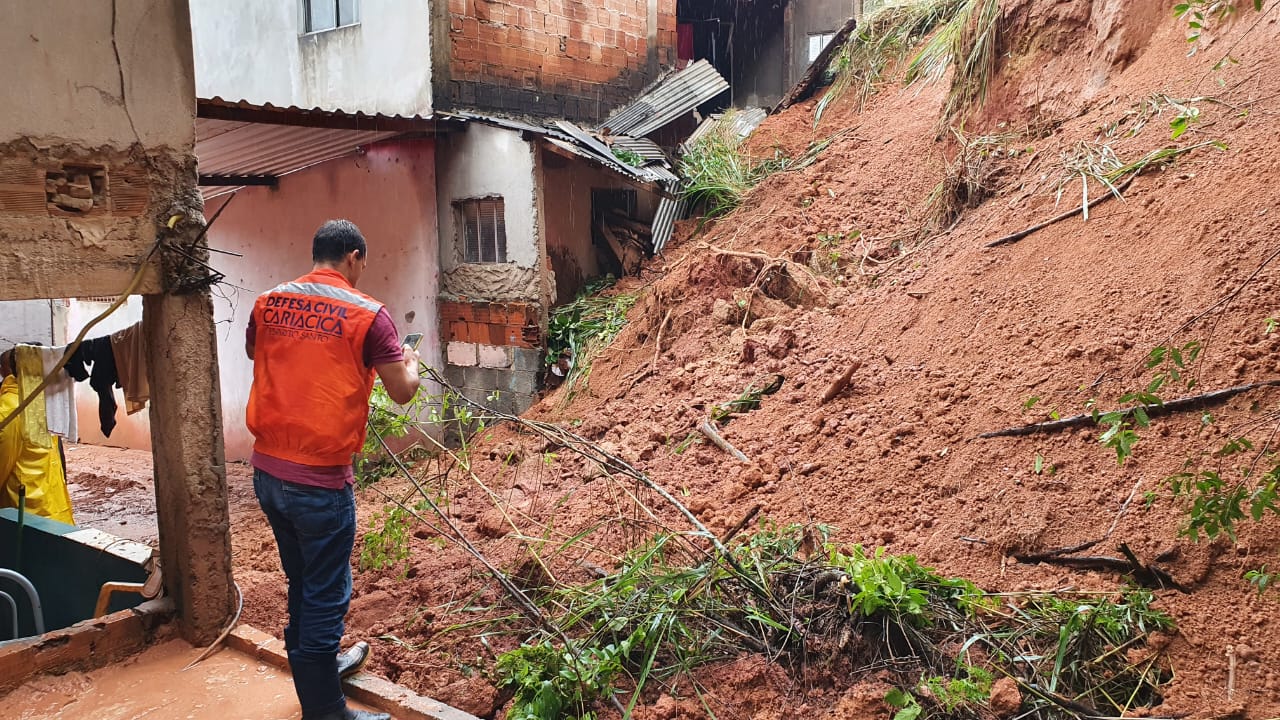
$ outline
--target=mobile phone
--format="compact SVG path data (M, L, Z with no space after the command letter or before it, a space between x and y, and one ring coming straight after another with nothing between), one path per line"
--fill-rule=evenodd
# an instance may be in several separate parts
M411 347L412 349L417 350L423 338L423 333L411 333L405 336L403 344Z

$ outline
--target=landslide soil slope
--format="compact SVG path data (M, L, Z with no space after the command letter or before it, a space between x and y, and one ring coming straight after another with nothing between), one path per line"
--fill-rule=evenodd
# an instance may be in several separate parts
M1280 647L1268 641L1280 622L1275 596L1258 599L1240 577L1246 568L1280 565L1280 523L1245 524L1237 544L1179 539L1184 516L1161 484L1190 458L1247 429L1262 445L1280 390L1258 390L1213 407L1209 426L1197 411L1156 419L1124 466L1099 443L1096 427L1017 438L979 439L982 432L1079 412L1091 396L1107 407L1149 379L1142 360L1154 345L1200 340L1206 347L1194 371L1200 392L1280 376L1275 337L1263 328L1274 313L1280 263L1259 269L1278 247L1280 158L1274 124L1280 100L1275 2L1215 28L1188 58L1183 26L1163 3L1146 0L1025 0L1005 4L1002 53L986 106L965 125L964 136L1007 135L988 182L994 193L946 232L918 241L930 194L960 151L955 135L937 132L947 85L886 86L860 110L850 97L832 106L815 129L813 101L772 117L751 138L752 153L800 152L811 142L844 132L811 167L765 179L736 212L704 227L685 222L672 248L619 288L641 296L622 335L593 365L589 389L568 401L552 393L529 415L562 424L616 452L682 498L714 531L732 527L757 503L774 522L822 522L838 527L837 541L886 547L994 591L1117 588L1125 582L1118 574L1012 562L1011 557L1109 536L1101 551L1126 541L1145 562L1158 557L1188 592L1159 591L1159 604L1179 622L1169 656L1175 674L1157 714L1280 716ZM481 640L465 623L493 615L502 595L474 561L425 525L411 530L412 557L403 568L358 573L347 634L377 638L372 670L482 716L501 715L500 699L486 673L496 653L520 639L499 633ZM456 472L437 490L454 518L489 558L515 574L528 570L528 538L563 538L592 526L591 551L551 566L561 581L590 577L582 560L600 564L655 529L635 521L627 492L571 453L508 427L484 433L470 454L479 484ZM761 659L746 658L700 675L717 717L879 717L886 711L873 691L799 685ZM1081 200L1078 180L1054 203L1063 158L1081 141L1106 142L1127 162L1166 145L1183 147L1213 139L1226 145L1183 154L1173 165L1141 174L1123 196L1004 247L985 249L986 242L1052 216ZM234 524L237 572L247 596L246 619L277 632L285 601L270 535L252 512L237 512ZM707 442L678 448L708 411L771 372L786 376L782 390L725 428L724 436L751 459L742 465ZM1153 95L1195 99L1202 116L1185 135L1171 142L1168 105L1129 138ZM821 272L795 274L803 295L758 274L777 259L810 264ZM703 717L698 700L653 698L647 717ZM361 493L363 528L384 502L381 491L408 498L407 488L391 479ZM822 391L855 360L851 386L826 404ZM1226 700L1228 644L1238 656L1233 702ZM1218 71L1212 66L1228 53L1239 60ZM1038 454L1055 472L1032 472ZM749 323L742 320L739 299L750 300Z

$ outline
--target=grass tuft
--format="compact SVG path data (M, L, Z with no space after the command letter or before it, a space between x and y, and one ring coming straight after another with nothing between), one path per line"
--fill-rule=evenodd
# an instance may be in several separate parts
M741 152L743 138L734 130L733 111L729 111L724 117L689 148L679 161L679 173L685 180L685 195L694 204L704 206L704 217L713 218L726 214L740 205L747 192L766 177L788 167L788 159L779 152L769 159L758 161Z
M948 164L944 178L934 189L927 200L926 220L917 234L923 239L948 230L959 220L964 210L975 207L995 192L994 183L999 161L1009 155L1007 144L1015 137L1009 134L968 137L952 126L951 131L957 142L956 158Z
M860 28L846 43L832 62L831 68L835 76L833 84L817 105L814 122L816 127L827 107L848 92L853 92L860 109L876 91L888 68L905 60L911 50L940 25L947 23L968 0L917 0L885 4L867 15Z
M1023 696L1022 717L1119 716L1159 702L1159 687L1169 676L1161 651L1147 647L1148 634L1172 628L1172 619L1151 607L1154 597L1145 590L1126 590L1107 595L1023 594L1007 597L987 594L965 580L946 578L909 557L833 545L826 526L774 526L764 522L758 531L734 542L727 557L708 557L680 534L663 534L629 553L614 572L586 585L558 587L542 601L557 630L536 632L519 648L500 656L496 667L499 683L515 691L508 718L594 718L601 702L612 702L627 718L653 682L672 689L699 666L752 652L764 654L794 672L816 667L850 682L874 675L895 685L885 702L915 717L990 718L989 698L996 677L1013 679Z
M612 275L601 279L587 284L575 300L552 311L548 328L548 362L554 362L563 356L570 358L570 365L565 378L565 394L562 402L567 404L577 391L579 384L587 381L593 359L610 344L626 324L626 315L639 296L631 293L602 294L616 282Z
M889 68L905 61L911 51L924 40L923 45L907 66L904 76L905 83L938 81L950 66L956 69L939 126L947 127L958 123L968 111L985 101L997 54L1001 10L998 0L918 0L885 5L868 15L862 30L849 40L833 62L836 80L815 111L815 126L829 105L850 90L855 91L860 109L874 92Z

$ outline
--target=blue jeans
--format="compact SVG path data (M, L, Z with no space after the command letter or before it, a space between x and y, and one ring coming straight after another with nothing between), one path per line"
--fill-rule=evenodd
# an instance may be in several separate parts
M255 468L254 483L256 495L276 538L282 566L288 580L288 602L289 622L283 631L291 669L304 720L342 709L346 704L337 669L337 656L344 631L344 617L349 607L352 585L350 562L356 527L353 489L332 490L286 482Z

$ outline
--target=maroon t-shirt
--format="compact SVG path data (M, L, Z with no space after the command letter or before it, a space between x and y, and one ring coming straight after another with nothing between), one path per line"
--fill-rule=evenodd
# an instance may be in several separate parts
M302 464L260 453L255 450L250 458L252 466L282 480L298 484L334 489L340 489L355 482L353 468L350 463L334 466L319 466ZM379 310L366 336L362 352L365 368L372 368L379 365L402 360L403 352L397 329L384 306ZM251 314L246 331L246 342L253 342L257 336L254 319Z

